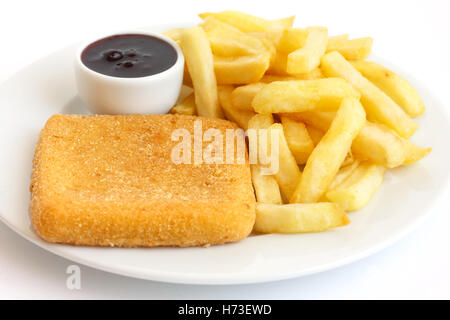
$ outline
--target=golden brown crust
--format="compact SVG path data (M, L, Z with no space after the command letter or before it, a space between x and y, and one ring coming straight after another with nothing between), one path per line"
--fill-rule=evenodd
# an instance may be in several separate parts
M255 218L255 201L248 164L174 164L170 157L172 148L180 141L171 141L172 130L183 127L193 134L194 120L202 120L203 131L214 127L224 133L226 129L237 129L233 123L224 120L175 115L86 116L55 115L49 119L41 133L35 152L31 189L32 196L30 208L32 223L38 234L46 241L79 245L132 247L139 246L197 246L238 241L250 234Z

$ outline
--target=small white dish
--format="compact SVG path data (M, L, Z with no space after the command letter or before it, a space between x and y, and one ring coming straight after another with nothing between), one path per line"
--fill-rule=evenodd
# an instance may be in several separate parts
M159 33L154 32L132 31L128 31L105 35L92 39L82 44L76 52L75 63L75 74L78 91L79 96L92 113L99 114L160 114L167 113L175 104L179 95L183 79L184 65L184 56L179 46L171 39ZM116 77L103 74L88 68L82 61L81 57L84 50L91 44L99 40L113 36L122 34L139 34L156 37L168 43L175 49L177 56L175 64L165 71L155 74L142 77L128 78Z

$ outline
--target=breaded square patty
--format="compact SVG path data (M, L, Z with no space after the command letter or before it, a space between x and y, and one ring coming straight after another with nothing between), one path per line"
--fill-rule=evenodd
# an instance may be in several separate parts
M186 129L193 137L195 120L201 120L203 132L211 128L217 129L225 136L226 129L237 129L236 125L226 120L177 115L124 115L118 116L96 115L90 116L68 115L55 115L50 118L41 132L33 162L30 211L32 223L39 236L49 242L77 245L130 247L175 246L201 246L219 244L241 240L251 232L255 219L255 198L252 186L248 160L243 164L175 164L171 157L172 149L181 141L172 141L172 132L176 129ZM203 142L203 150L209 144Z

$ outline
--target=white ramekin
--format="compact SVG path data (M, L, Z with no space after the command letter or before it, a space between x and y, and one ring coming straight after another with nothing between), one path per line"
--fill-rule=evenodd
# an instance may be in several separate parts
M102 36L84 43L77 51L75 61L75 73L79 96L93 114L146 114L167 113L175 104L179 95L182 84L184 68L184 57L180 48L176 43L169 38L158 33L137 31L128 31ZM101 39L120 34L139 34L152 36L160 39L172 45L177 54L177 59L174 65L163 72L148 76L133 78L127 78L115 77L102 74L90 69L82 63L81 56L85 48L90 44Z

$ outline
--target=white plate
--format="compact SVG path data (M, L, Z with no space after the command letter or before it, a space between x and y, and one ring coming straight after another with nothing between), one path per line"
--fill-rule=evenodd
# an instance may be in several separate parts
M202 248L164 248L132 249L77 247L45 243L31 230L28 209L30 195L29 188L32 158L39 131L50 116L56 113L86 113L85 109L77 97L73 73L73 62L76 45L55 53L25 68L0 87L0 131L2 139L0 150L0 219L19 234L44 249L79 263L110 272L138 278L177 283L206 284L232 284L261 282L296 277L319 272L340 266L369 255L391 244L412 230L429 214L447 185L450 165L447 140L450 136L450 124L443 109L443 105L431 97L423 86L397 67L392 68L406 76L420 92L427 107L427 114L417 119L421 127L412 140L421 145L434 147L431 155L419 163L411 166L389 170L381 189L364 209L350 214L352 222L349 226L321 233L292 235L268 235L252 236L238 243ZM147 30L159 31L178 26L152 27ZM389 63L375 59L390 67Z

